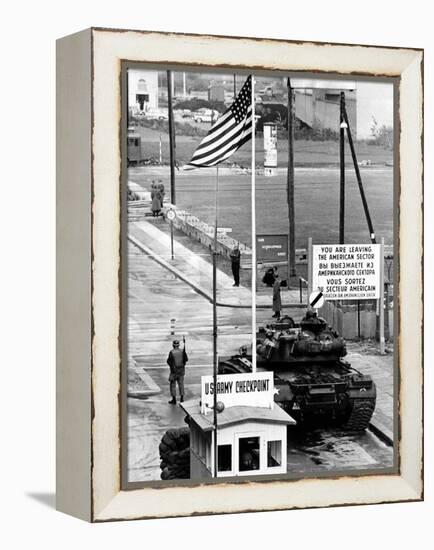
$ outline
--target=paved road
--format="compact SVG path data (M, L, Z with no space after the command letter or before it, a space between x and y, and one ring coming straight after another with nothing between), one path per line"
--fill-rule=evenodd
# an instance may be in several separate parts
M339 228L339 170L332 168L297 168L295 172L295 186L296 248L306 248L308 235L313 238L313 243L337 243ZM219 181L219 226L233 228L232 236L250 246L250 176L247 172L231 173L227 170L221 170ZM393 169L385 167L379 168L360 168L374 229L378 237L384 237L386 244L393 244ZM279 175L269 178L256 174L256 211L257 233L287 233L288 222L286 192L286 171L279 170ZM176 171L176 200L177 206L191 212L207 223L215 223L214 193L216 180L215 173L204 170ZM370 242L369 233L357 183L353 169L348 169L346 173L346 213L345 228L346 242ZM153 179L161 179L165 184L168 200L170 187L168 168L155 166L129 168L129 179L149 190Z
M165 429L184 425L184 415L181 409L168 404L168 368L165 361L173 339L186 337L189 357L186 380L186 398L197 397L200 392L200 376L212 373L212 308L211 304L130 243L128 277L129 391L132 396L140 392L141 398L128 397L128 453L130 481L142 481L159 480L159 468L158 445ZM298 474L323 472L347 467L368 468L391 465L392 455L391 450L380 442L370 433L354 436L326 429L303 433L297 428L292 428L289 435L288 458L288 471ZM241 309L219 308L218 351L220 355L229 355L241 345L250 341L250 311ZM271 320L269 310L258 311L258 325ZM297 321L303 312L295 310L289 312ZM171 319L175 319L173 335Z

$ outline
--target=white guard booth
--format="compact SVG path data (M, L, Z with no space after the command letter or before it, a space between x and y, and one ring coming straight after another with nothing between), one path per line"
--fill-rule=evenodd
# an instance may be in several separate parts
M287 426L296 423L294 419L274 403L274 386L273 373L269 372L219 375L217 379L217 401L225 407L217 416L217 473L218 477L278 474L287 473ZM202 380L201 400L191 400L180 404L189 417L190 433L190 479L195 480L203 480L213 476L214 468L214 417L213 413L214 391L213 376L204 376Z

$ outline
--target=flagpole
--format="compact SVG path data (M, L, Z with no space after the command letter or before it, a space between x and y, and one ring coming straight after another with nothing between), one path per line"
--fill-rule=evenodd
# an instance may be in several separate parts
M255 178L255 171L256 167L255 156L255 103L254 80L254 76L251 74L251 95L252 117L252 137L251 141L252 145L251 160L251 221L252 225L251 229L252 241L252 275L251 279L252 305L252 372L256 372L257 361L256 354L256 278L257 274L256 255L256 201Z
M216 169L215 202L215 222L214 235L213 258L213 381L214 385L213 402L213 413L214 435L214 461L214 469L213 476L217 478L218 465L217 462L218 458L217 453L217 394L216 390L217 384L218 359L217 350L217 306L216 302L217 294L217 240L218 218L218 201L219 179L219 168L217 164Z

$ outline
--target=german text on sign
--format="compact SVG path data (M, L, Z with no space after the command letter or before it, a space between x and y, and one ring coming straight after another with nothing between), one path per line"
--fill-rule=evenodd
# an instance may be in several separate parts
M359 300L379 298L380 292L379 284L380 278L380 264L381 246L377 244L347 244L343 245L313 245L312 274L312 290L320 290L326 299L335 300L355 299Z

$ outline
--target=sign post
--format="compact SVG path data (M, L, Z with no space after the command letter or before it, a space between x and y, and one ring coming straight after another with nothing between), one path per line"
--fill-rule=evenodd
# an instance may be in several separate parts
M313 250L312 237L309 237L308 242L308 286L307 297L308 301L312 292L313 284Z
M173 209L169 209L166 215L170 222L171 242L171 257L172 261L174 259L174 255L173 228L173 220L175 219L176 215L175 211Z

